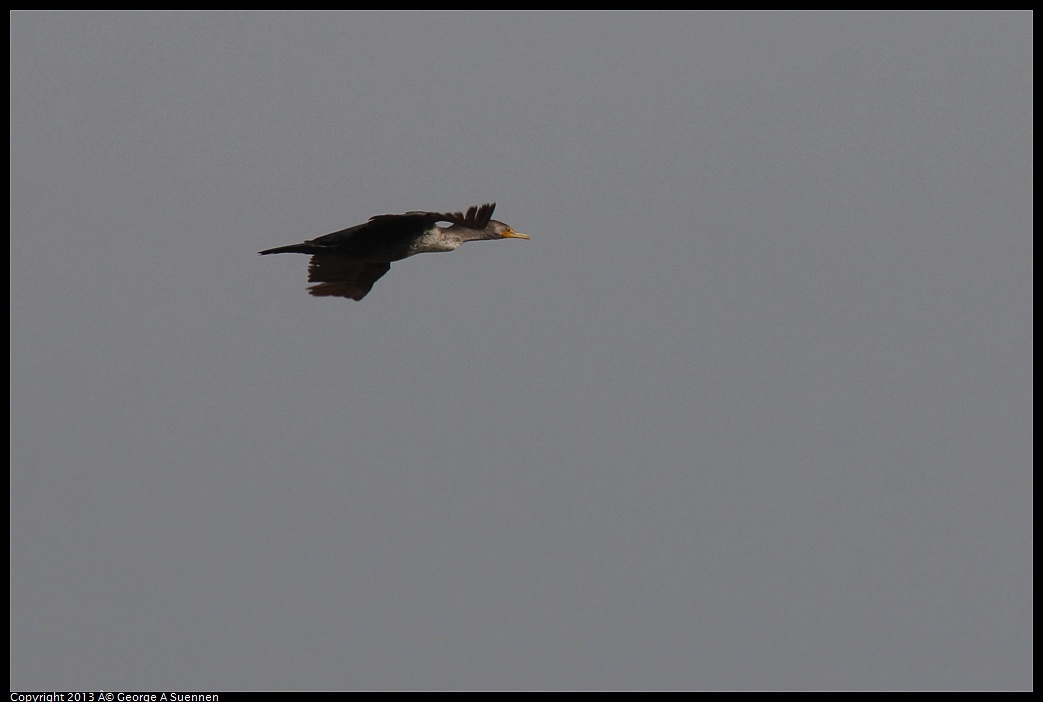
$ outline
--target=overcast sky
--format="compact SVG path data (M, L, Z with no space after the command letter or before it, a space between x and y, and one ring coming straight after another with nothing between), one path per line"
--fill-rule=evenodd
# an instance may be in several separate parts
M1033 19L1032 14L392 13L14 13L10 15L11 689L1032 689ZM322 235L388 212L460 210L494 200L497 218L532 236L398 261L363 302L308 296L304 255L256 256L257 251Z

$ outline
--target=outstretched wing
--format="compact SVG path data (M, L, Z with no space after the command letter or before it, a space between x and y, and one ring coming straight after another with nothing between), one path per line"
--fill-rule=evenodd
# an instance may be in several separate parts
M368 294L375 282L390 270L390 263L386 261L365 261L332 254L322 254L312 256L309 266L309 282L320 283L309 288L309 293L314 296L336 296L360 300Z
M473 206L469 208L466 214L460 213L409 213L412 214L422 214L434 217L436 221L447 221L460 226L479 230L483 229L488 225L495 207L495 203L487 203L479 207Z

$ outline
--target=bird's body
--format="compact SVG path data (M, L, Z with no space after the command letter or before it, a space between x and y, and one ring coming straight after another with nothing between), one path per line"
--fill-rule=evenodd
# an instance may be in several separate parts
M375 282L389 270L391 263L419 253L451 251L468 241L508 238L529 238L501 222L490 220L495 204L487 204L480 207L471 207L467 213L408 212L403 214L374 216L366 223L300 243L261 251L262 255L278 253L304 253L312 256L309 268L309 282L319 283L308 289L312 296L337 296L360 300L369 292ZM439 227L438 222L450 222L450 227Z

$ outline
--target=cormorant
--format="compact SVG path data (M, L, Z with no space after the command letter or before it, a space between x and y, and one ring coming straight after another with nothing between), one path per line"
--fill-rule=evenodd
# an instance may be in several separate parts
M450 251L469 241L511 238L530 239L528 235L519 233L504 223L491 219L495 203L470 208L466 214L411 211L403 214L373 216L368 222L297 244L273 248L258 252L262 255L278 253L301 253L311 255L308 281L318 284L308 288L312 296L337 296L360 300L368 294L375 282L389 270L391 263L419 253ZM438 222L449 222L449 227L439 227Z

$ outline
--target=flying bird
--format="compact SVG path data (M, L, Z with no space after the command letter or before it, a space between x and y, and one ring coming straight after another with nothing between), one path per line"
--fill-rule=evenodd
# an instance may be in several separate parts
M528 235L519 233L504 223L491 219L495 203L470 208L466 214L412 211L402 214L377 215L365 223L297 244L262 250L261 255L280 253L301 253L311 255L308 281L317 284L308 288L312 296L335 296L360 300L368 294L375 282L389 270L391 263L419 253L451 251L468 241L488 240L509 238L530 239ZM438 226L439 222L448 222L449 226Z

